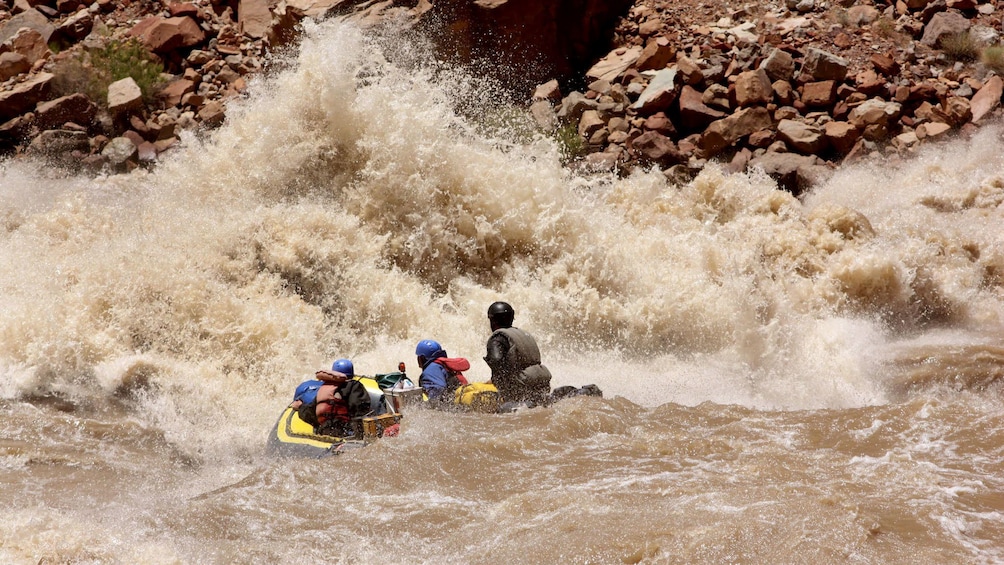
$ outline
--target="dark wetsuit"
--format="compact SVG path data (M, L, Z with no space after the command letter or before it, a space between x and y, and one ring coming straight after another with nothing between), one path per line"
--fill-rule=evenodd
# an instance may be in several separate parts
M518 328L510 327L495 330L487 342L487 353L484 359L492 371L492 383L496 386L505 402L530 402L536 404L547 403L550 392L551 373L541 362L539 349L533 337Z

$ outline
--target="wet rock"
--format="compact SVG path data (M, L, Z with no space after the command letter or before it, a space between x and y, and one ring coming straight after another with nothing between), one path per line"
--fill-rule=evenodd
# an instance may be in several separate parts
M11 152L27 138L34 127L34 113L29 113L19 116L0 124L0 152L6 153Z
M933 112L935 120L943 122L954 127L959 127L972 119L971 105L968 99L955 96L946 99L943 105L935 106Z
M46 130L33 139L26 150L28 155L43 159L51 164L67 165L76 161L72 154L75 151L85 154L89 153L90 148L88 135L84 132L64 130Z
M807 219L811 222L818 222L824 224L828 230L841 235L845 240L866 240L874 237L876 233L866 216L852 209L832 203L823 203L810 212Z
M550 102L546 100L535 100L530 107L530 112L536 123L538 128L544 131L554 131L558 126L558 118Z
M77 93L38 104L35 111L37 123L41 129L49 129L63 124L67 122L74 122L85 127L89 127L96 116L98 108L86 95Z
M181 102L185 94L195 91L197 86L194 81L185 79L180 79L172 82L158 92L158 97L161 98L166 106L176 106Z
M852 110L848 117L848 121L858 129L863 130L870 126L879 125L885 127L892 121L899 117L901 110L901 105L893 102L886 102L880 99L869 99Z
M119 172L124 172L130 169L130 163L135 164L138 162L138 150L135 144L129 139L125 137L117 137L110 140L101 151L101 155L105 157L110 167Z
M617 153L604 151L587 154L583 160L585 169L590 172L609 171L615 169L619 162Z
M654 131L666 136L675 136L677 131L674 125L667 115L663 112L657 112L645 120L643 126L646 131Z
M558 81L555 78L549 81L536 87L532 96L532 99L536 101L542 100L547 101L557 101L561 99L561 93Z
M951 125L940 122L931 122L919 125L917 128L915 134L918 139L921 140L938 137L952 130Z
M860 137L859 131L856 127L849 123L841 121L830 121L823 125L823 129L824 135L828 144L841 154L848 154Z
M198 115L199 120L207 127L216 127L223 123L225 116L225 108L222 102L214 100L207 103L199 110Z
M272 24L272 14L269 8L269 2L266 0L240 0L238 10L238 21L242 26L244 33L250 37L259 39L266 36L270 32Z
M907 131L895 136L892 140L892 146L900 151L904 151L912 149L920 143L920 140L915 132L911 131Z
M592 135L605 126L605 122L600 116L599 112L595 110L586 110L583 114L578 127L578 134L585 139L589 140Z
M595 101L586 98L584 94L580 92L574 91L562 100L562 104L558 111L558 118L569 123L574 123L579 121L586 110L596 109L598 105Z
M832 173L825 165L821 165L816 156L787 153L768 152L751 160L749 166L760 168L771 177L777 181L780 188L788 191L797 196L827 178Z

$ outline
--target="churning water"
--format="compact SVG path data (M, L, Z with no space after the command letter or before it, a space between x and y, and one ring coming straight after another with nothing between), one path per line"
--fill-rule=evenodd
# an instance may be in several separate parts
M1004 165L999 128L929 149L908 162L848 167L798 200L760 174L731 175L710 166L688 185L673 185L658 170L619 177L579 177L561 166L558 149L545 138L510 139L498 125L516 121L489 86L421 61L421 47L399 41L391 54L350 26L328 23L309 27L297 53L230 110L228 123L206 139L186 138L183 150L152 172L92 180L59 177L21 161L0 162L0 506L0 561L7 563L1004 563L1004 331ZM330 460L276 461L264 455L265 438L296 384L337 357L352 357L360 373L390 372L405 360L414 376L414 343L430 337L474 363L468 377L485 381L486 308L500 298L516 306L516 324L536 335L556 386L596 383L606 395L508 415L408 412L401 435Z

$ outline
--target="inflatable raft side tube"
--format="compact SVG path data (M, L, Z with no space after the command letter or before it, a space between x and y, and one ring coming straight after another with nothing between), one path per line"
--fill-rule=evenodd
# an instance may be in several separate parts
M287 407L279 418L269 437L267 450L272 456L293 457L322 457L343 451L347 444L364 443L360 441L334 437L317 435L313 433L313 427L299 419L297 411L292 408Z

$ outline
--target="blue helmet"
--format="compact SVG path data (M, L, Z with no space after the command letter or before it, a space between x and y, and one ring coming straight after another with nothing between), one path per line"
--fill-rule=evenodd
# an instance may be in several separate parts
M324 384L323 381L317 380L311 380L301 383L296 389L294 395L294 401L299 400L306 404L312 403L316 398L318 389Z
M441 346L437 341L427 339L421 341L417 344L415 354L418 356L424 357L427 359L431 359L437 357L437 354L444 353Z
M348 377L354 377L354 367L352 361L348 359L343 359L335 360L332 366L332 370L336 372L340 372Z

